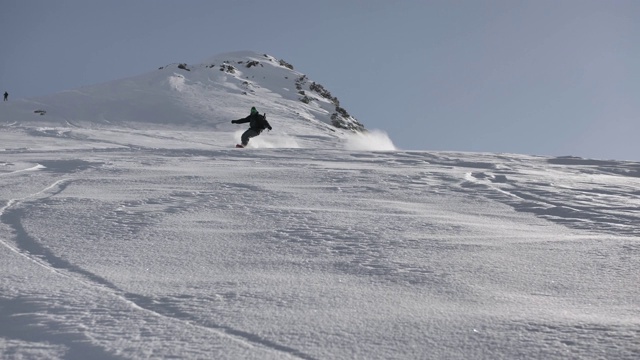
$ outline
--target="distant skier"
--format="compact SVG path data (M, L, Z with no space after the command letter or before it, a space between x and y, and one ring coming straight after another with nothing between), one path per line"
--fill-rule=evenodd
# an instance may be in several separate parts
M5 91L4 96L4 101L8 101L8 94L9 96L8 92Z
M236 120L232 120L231 123L235 124L250 123L250 128L242 134L241 139L241 145L236 145L236 147L242 148L246 146L251 138L258 136L266 128L272 131L272 128L266 119L266 115L259 114L255 107L252 107L250 115L244 118Z

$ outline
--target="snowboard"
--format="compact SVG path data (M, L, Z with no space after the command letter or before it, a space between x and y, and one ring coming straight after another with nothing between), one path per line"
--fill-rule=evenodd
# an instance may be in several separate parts
M238 148L244 148L244 146L240 144L236 144L235 147Z

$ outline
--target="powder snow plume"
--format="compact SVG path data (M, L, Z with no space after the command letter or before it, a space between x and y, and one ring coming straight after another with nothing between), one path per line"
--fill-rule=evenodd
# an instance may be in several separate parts
M382 151L395 150L397 149L387 134L383 131L374 129L372 131L355 133L348 136L345 143L345 149L349 150L364 151Z

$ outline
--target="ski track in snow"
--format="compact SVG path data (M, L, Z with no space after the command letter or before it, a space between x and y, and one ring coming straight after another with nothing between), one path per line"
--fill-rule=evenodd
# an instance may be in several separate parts
M260 337L259 335L210 322L202 323L195 317L179 309L164 305L157 305L153 298L123 291L110 281L71 263L56 255L50 250L29 235L21 224L21 219L24 215L24 210L20 209L26 202L33 206L38 206L38 201L54 196L62 192L72 182L69 179L59 180L42 190L38 192L21 199L11 199L4 207L0 208L0 220L11 228L15 234L16 247L1 239L0 242L11 251L60 276L67 277L84 285L104 291L137 309L150 312L156 316L165 317L169 319L187 323L220 336L227 337L248 347L260 346L272 351L279 353L278 358L284 356L305 359L313 359L313 357L300 351ZM41 164L23 171L30 171L44 168ZM96 354L96 349L84 348ZM11 174L22 172L17 170ZM75 349L81 353L83 349Z

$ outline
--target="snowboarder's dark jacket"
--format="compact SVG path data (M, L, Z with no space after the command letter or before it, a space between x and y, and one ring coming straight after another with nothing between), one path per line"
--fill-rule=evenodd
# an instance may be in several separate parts
M250 115L242 119L232 121L232 123L240 124L250 122L250 128L260 132L266 128L270 130L273 129L266 119L266 117L256 112L256 113Z

